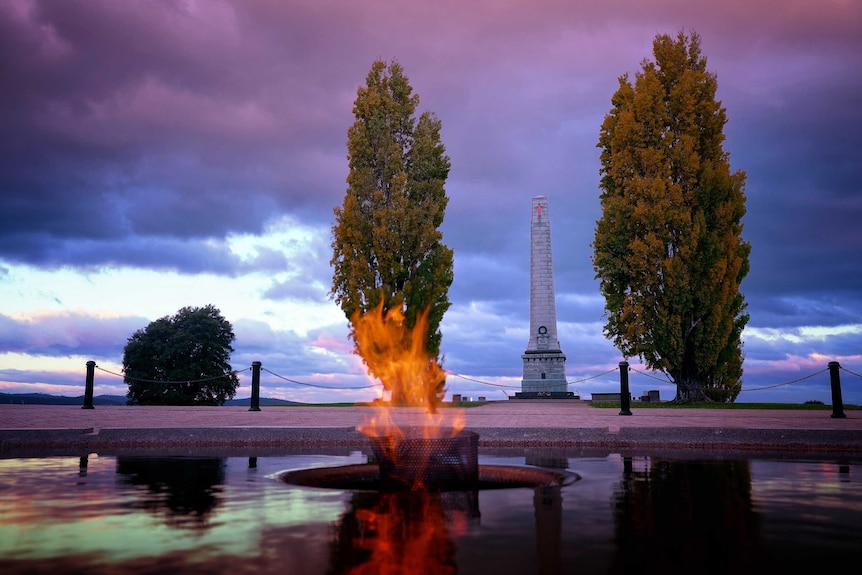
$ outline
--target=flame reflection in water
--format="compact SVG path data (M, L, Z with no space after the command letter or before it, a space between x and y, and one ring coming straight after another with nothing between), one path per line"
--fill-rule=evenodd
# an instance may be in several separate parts
M102 574L163 572L224 574L409 572L418 565L422 572L519 574L526 573L605 573L636 566L658 565L664 573L719 570L742 565L756 565L765 572L838 571L849 561L859 561L858 541L862 538L862 462L858 456L767 459L678 459L644 456L625 458L615 454L552 458L580 476L581 481L552 490L525 488L430 494L369 492L288 486L277 479L286 470L366 463L364 453L270 457L144 458L137 460L99 455L0 459L0 573ZM525 457L480 457L483 464L525 465Z

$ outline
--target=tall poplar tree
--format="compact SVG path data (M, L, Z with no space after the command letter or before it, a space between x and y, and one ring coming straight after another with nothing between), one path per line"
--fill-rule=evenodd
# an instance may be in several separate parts
M716 99L717 77L707 70L698 34L657 35L653 43L654 61L644 60L633 84L623 75L601 128L598 146L601 150L601 202L603 213L595 228L593 263L605 302L607 322L605 332L626 357L638 356L649 368L665 372L677 386L676 401L734 401L741 388L743 354L741 333L749 318L740 285L749 270L750 245L740 237L745 209L745 172L730 170L729 156L723 149L726 111Z
M333 272L332 296L351 322L356 312L363 314L379 308L384 317L391 309L398 309L404 314L407 326L413 328L418 314L427 313L426 350L439 362L441 336L439 325L449 305L448 290L453 280L453 251L443 244L440 228L448 201L444 186L451 166L440 137L441 123L432 113L424 112L416 119L415 114L419 101L400 65L394 61L388 65L380 60L374 62L364 85L359 87L353 109L355 120L348 132L348 185L342 206L334 209L336 223L332 228ZM442 399L443 387L443 381L433 393L437 400ZM351 338L356 341L356 327L351 324ZM404 398L392 397L393 402L402 402Z

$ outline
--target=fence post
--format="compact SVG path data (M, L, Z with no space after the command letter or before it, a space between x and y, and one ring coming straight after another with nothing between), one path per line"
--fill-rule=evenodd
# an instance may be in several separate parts
M254 361L252 364L252 386L250 406L249 411L260 411L259 400L260 377L261 361Z
M830 372L830 378L832 397L833 412L831 416L833 418L846 418L843 409L843 403L840 382L840 377L839 372L840 366L839 362L833 361L828 364Z
M94 409L93 401L94 389L94 370L96 363L91 360L86 363L87 370L86 375L84 402L82 409Z
M619 415L632 415L630 408L630 394L628 380L628 371L629 365L627 361L623 361L619 363L620 377L620 390L621 410Z

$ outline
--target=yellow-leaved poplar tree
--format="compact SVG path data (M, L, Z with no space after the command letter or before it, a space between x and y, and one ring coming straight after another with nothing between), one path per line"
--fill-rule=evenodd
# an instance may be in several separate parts
M597 223L593 245L593 263L605 302L606 318L605 332L626 357L639 357L649 368L662 371L677 385L676 401L734 401L741 388L743 355L741 333L749 318L740 285L749 270L750 244L742 239L742 218L745 214L744 171L731 172L728 153L723 150L726 111L716 99L717 77L708 71L698 35L680 32L676 36L658 35L653 42L654 61L644 60L633 84L627 75L622 76L601 128L598 146L601 150L601 218Z
M453 251L443 243L440 229L448 201L444 186L451 166L440 137L441 123L432 113L425 112L416 117L419 96L415 94L400 64L394 61L388 64L379 60L374 62L364 85L359 87L353 109L355 120L348 130L348 185L342 206L334 209L336 222L332 229L333 279L331 294L351 322L351 337L356 344L355 314L375 313L391 318L390 310L399 309L408 328L414 327L419 316L427 323L425 346L433 361L440 363L440 323L449 305L448 290L453 280ZM384 386L393 392L392 401L396 403L408 402L409 398L398 396L398 385L381 379ZM438 381L428 395L433 401L442 399L445 381ZM365 362L374 376L374 367Z

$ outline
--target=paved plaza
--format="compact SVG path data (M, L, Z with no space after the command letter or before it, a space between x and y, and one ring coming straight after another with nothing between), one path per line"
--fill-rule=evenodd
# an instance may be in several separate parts
M832 418L832 410L763 410L753 409L639 408L634 401L631 415L619 415L619 408L596 408L583 401L526 401L508 400L467 408L445 407L434 417L417 408L395 408L382 413L372 407L262 406L260 411L251 411L246 407L186 407L100 406L84 410L80 406L0 405L0 453L40 448L92 449L126 447L214 446L284 447L364 444L366 439L359 429L375 425L372 418L389 417L400 429L462 426L480 435L480 446L619 447L647 447L731 449L826 450L862 452L862 411L847 410L844 418Z

